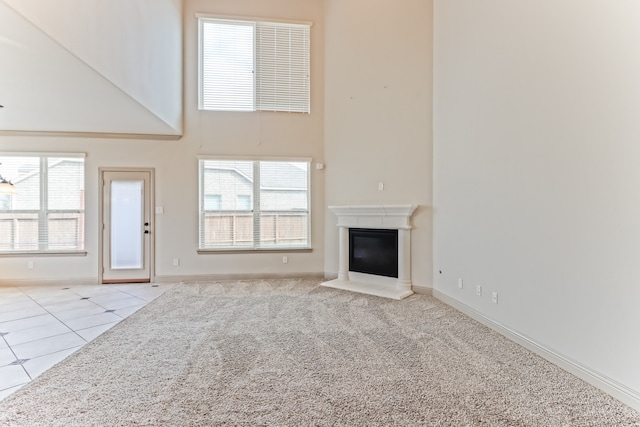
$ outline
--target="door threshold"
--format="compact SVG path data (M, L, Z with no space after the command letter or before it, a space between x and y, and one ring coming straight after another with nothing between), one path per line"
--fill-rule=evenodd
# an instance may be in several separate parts
M136 283L150 283L152 282L148 279L119 279L117 280L104 280L103 279L102 284L117 284Z

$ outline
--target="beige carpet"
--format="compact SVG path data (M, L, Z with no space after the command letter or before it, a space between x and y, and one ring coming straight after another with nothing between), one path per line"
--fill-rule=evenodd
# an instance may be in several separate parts
M260 426L417 426L640 426L640 414L433 298L416 295L400 302L320 287L319 281L306 279L224 282L178 286L101 336L0 404L0 425L23 426L208 426L225 425Z

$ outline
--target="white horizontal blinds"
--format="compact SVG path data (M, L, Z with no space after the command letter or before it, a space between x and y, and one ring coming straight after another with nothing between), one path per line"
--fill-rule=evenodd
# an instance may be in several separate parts
M243 111L277 111L310 113L310 24L299 24L219 19L199 17L200 55L200 85L199 108L210 110Z
M265 22L258 22L256 28L256 109L262 110L310 113L310 25L289 24Z
M0 172L15 184L17 194L7 195L0 195L0 252L47 252L76 251L84 249L85 232L84 227L84 158L79 156L61 157L42 155L40 156L12 156L0 157Z
M256 226L259 227L261 247L309 247L309 164L305 162L281 162L263 161L259 163L260 177L259 197L260 205L260 221Z
M268 161L200 160L200 249L276 249L309 247L309 162Z
M241 111L251 111L255 109L254 67L255 54L254 50L255 28L255 22L219 20L200 18L201 59L200 81L200 108L212 110Z
M47 157L46 162L46 192L47 196L46 205L46 225L41 230L40 241L45 242L46 250L79 250L84 249L84 209L85 201L84 178L84 159L72 157Z

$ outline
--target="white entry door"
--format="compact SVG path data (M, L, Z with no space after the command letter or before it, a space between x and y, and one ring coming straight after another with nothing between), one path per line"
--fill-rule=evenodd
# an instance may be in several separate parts
M152 202L152 176L151 171L102 171L102 215L103 223L102 246L102 283L151 282L153 254L152 216L151 212Z

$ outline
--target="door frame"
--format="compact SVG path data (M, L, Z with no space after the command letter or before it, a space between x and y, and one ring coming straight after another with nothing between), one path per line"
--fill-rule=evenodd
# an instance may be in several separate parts
M149 236L149 269L150 283L155 283L155 222L156 218L155 211L155 168L131 167L98 167L98 174L99 196L98 205L99 209L98 214L98 235L98 283L103 285L104 273L104 232L105 228L104 207L104 188L105 184L104 177L105 172L146 172L150 174L149 188L150 204L150 210L149 214L152 219L149 228L150 233Z

